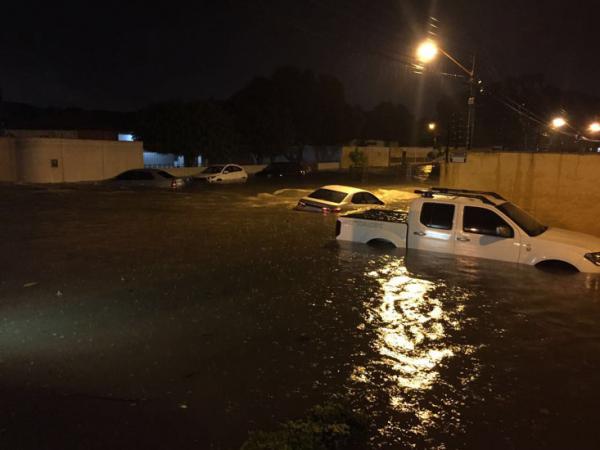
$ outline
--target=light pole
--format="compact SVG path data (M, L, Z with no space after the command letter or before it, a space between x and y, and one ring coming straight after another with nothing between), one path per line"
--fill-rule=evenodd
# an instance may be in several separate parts
M468 69L455 58L441 47L433 40L426 40L419 45L416 52L416 56L418 61L424 64L431 63L440 52L467 74L470 88L470 92L468 100L468 114L467 121L466 144L466 150L470 150L472 146L474 136L475 118L475 102L476 82L475 75L476 59L474 54L471 69Z
M427 127L430 133L432 133L433 139L433 149L435 150L437 147L437 124L434 122L430 122Z

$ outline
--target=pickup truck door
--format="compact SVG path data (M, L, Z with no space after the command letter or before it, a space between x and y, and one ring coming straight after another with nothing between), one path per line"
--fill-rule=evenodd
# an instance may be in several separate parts
M408 247L414 249L438 252L451 254L454 252L455 240L454 224L456 223L456 207L454 204L434 201L426 201L422 203L420 208L415 209L411 208L408 238Z
M456 234L456 241L455 254L511 262L518 262L521 245L521 230L501 213L494 209L485 207L463 206L460 216L460 226Z

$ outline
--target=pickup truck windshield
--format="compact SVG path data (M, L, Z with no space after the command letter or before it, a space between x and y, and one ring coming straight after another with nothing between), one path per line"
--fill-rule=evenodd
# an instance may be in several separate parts
M548 227L541 224L533 217L515 205L509 202L508 202L498 206L497 208L509 217L530 236L537 236L545 232Z

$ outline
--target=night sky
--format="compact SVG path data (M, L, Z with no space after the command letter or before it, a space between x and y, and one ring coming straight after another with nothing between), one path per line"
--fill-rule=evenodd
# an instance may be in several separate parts
M345 84L348 101L369 107L382 100L400 101L413 109L418 88L432 99L445 89L451 80L438 77L424 77L413 74L407 65L414 44L426 29L429 15L440 19L440 37L445 47L460 59L468 60L473 52L478 54L482 78L489 80L527 73L544 73L549 81L561 88L600 95L600 60L597 55L600 1L448 0L435 2L394 0L322 0L286 1L264 0L244 1L224 0L187 3L172 1L155 6L145 1L114 2L42 2L12 1L3 3L0 33L0 82L5 100L47 105L126 110L169 99L226 98L255 76L268 75L279 65L292 65L338 76Z

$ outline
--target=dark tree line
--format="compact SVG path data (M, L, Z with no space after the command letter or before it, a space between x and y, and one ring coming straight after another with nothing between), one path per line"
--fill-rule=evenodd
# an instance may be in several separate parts
M255 78L225 102L212 100L163 103L151 106L139 112L137 133L148 150L166 153L184 154L188 162L200 155L212 162L240 161L251 162L278 155L285 155L292 160L301 158L303 147L312 145L317 152L326 146L346 144L351 141L383 141L406 145L433 145L433 135L427 131L427 120L415 118L403 105L384 102L367 111L347 103L342 83L334 77L291 67L278 68L270 77ZM547 125L554 115L566 113L570 124L579 124L582 130L590 112L600 111L600 102L598 98L560 90L547 84L540 74L509 79L487 86L477 97L474 146L534 150L557 149L578 149L583 145L580 141L550 130ZM467 101L467 90L438 101L437 112L430 120L435 120L438 147L460 147L465 146Z
M382 103L369 112L347 103L342 83L337 78L291 67L285 67L276 70L271 77L255 78L229 99L222 102L211 100L184 102L169 102L150 106L139 113L137 133L148 150L169 153L184 154L190 161L200 154L210 161L255 160L282 154L293 160L301 157L301 149L308 144L318 149L324 146L343 144L355 139L395 141L405 145L410 143L411 130L416 121L404 106L390 103Z

